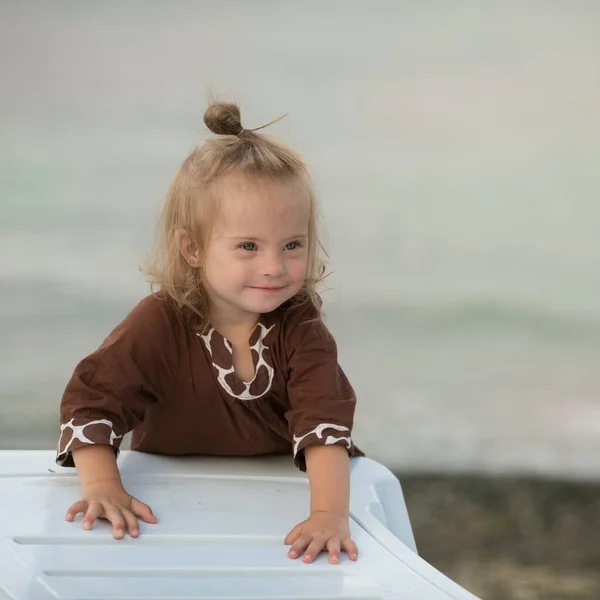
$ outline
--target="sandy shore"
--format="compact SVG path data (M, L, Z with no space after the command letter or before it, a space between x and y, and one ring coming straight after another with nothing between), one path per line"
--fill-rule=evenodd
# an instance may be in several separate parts
M440 570L484 600L600 600L600 483L583 483L507 478L421 476L398 474L402 483L420 555Z

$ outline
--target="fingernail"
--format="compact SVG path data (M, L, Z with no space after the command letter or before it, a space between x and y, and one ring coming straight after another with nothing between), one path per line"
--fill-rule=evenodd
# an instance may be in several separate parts
M114 531L114 536L119 539L123 538L124 534L123 530L119 530L121 529Z
M298 556L298 552L295 550L290 550L288 555L292 558L296 558Z
M331 558L331 562L334 564L340 563L339 562L339 558L338 556L334 556Z
M139 534L139 530L137 529L135 529L129 534L133 537L137 537Z
M88 530L92 529L91 528L91 523L87 522L84 522L83 525L83 529Z
M356 553L352 553L350 556L351 560L355 560L357 559L357 555Z
M67 521L72 521L73 519L73 515L71 513L67 513L65 518L66 518Z
M310 563L312 559L312 557L308 555L305 555L303 558L304 562Z

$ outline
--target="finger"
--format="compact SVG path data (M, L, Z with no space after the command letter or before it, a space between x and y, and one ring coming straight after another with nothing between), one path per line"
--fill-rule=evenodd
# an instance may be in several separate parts
M138 522L134 514L130 511L126 509L122 509L122 514L124 518L126 529L131 537L139 537L139 527Z
M327 543L327 549L329 553L329 562L332 564L338 564L340 559L340 551L341 543L339 538L335 537L330 539Z
M133 514L140 518L147 523L155 524L157 520L153 513L151 507L141 502L135 498L132 499L131 509L130 509Z
M304 554L303 559L304 562L308 563L312 562L317 555L325 548L326 544L325 538L317 537L312 539L312 541Z
M289 558L296 558L301 555L311 542L312 536L308 534L303 534L294 542L291 548L288 553Z
M87 530L91 529L95 521L100 517L104 515L104 509L100 503L95 502L90 504L85 514L82 524L82 528Z
M346 551L348 555L351 560L357 560L358 556L358 550L356 545L351 538L347 538L342 541L342 548Z
M76 516L80 513L84 513L88 510L88 505L87 501L81 500L71 505L67 510L66 516L66 520L70 522L74 520Z
M106 519L110 521L112 525L113 533L113 537L116 539L122 539L124 536L125 525L125 521L123 515L120 510L113 506L111 506L106 509Z
M301 529L300 525L296 525L287 535L284 541L284 545L289 545L294 544L294 543L302 533L302 529Z

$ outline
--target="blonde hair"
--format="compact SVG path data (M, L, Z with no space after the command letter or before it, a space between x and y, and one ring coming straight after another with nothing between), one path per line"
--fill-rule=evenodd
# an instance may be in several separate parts
M299 179L306 186L310 201L307 254L307 276L302 288L288 303L295 304L310 302L321 315L321 303L316 289L325 272L325 263L318 228L318 212L315 193L305 164L296 152L256 132L278 120L253 130L243 129L239 108L235 103L211 102L204 115L204 121L209 130L217 135L194 149L180 167L168 192L158 225L152 255L142 270L151 284L152 291L159 291L172 299L180 310L194 316L198 329L206 329L209 317L208 299L203 285L201 268L191 266L181 254L178 241L178 231L185 230L202 251L204 247L218 210L218 196L213 184L225 175L236 172L253 176L273 178L280 180Z

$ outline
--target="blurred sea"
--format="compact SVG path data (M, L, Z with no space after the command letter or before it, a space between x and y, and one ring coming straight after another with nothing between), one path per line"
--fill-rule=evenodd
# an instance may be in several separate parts
M53 448L57 435L57 411L61 393L77 361L96 346L148 290L137 270L148 248L164 194L181 160L205 135L201 117L210 90L240 101L246 126L256 127L287 111L289 115L269 132L300 150L310 164L322 204L333 271L325 297L329 325L338 339L341 361L360 397L355 436L362 449L397 470L533 473L574 478L600 478L600 75L600 3L479 3L472 0L455 5L394 2L212 2L0 3L0 448Z

